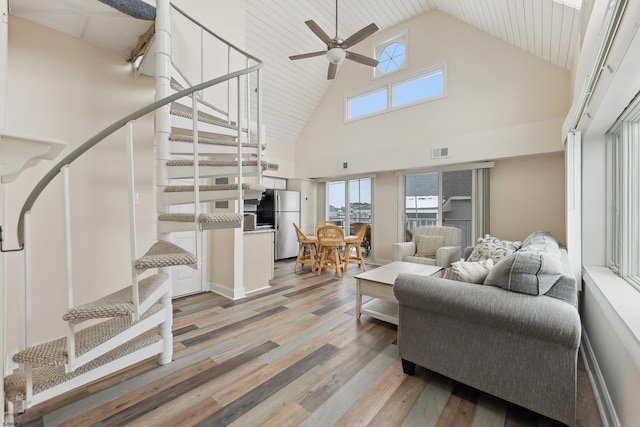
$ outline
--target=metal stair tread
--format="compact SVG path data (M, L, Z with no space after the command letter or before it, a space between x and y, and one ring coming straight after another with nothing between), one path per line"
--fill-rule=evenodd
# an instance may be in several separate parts
M238 143L233 139L209 138L200 136L197 141L201 144L216 145L226 146L237 147ZM169 137L169 141L178 142L193 143L193 136L191 135L171 134ZM257 148L257 143L244 142L242 145L245 148ZM262 149L266 148L266 144L262 144Z
M238 189L238 184L219 184L215 185L199 185L199 191L232 191ZM193 192L196 186L190 185L171 185L165 187L164 192ZM242 190L262 192L266 191L266 187L262 185L258 184L252 184L242 183Z
M76 356L80 356L124 331L136 324L132 317L115 317L108 320L88 327L78 331L75 334L75 348ZM27 364L33 367L58 366L63 366L68 362L67 345L67 336L61 338L30 347L22 351L15 354L12 359L16 363ZM162 304L155 304L140 318L142 320L163 309Z
M221 119L214 117L206 117L200 114L198 116L198 121L200 122L218 126L223 127L234 130L238 127L233 123L228 123ZM171 115L188 119L193 119L193 114L194 113L176 109L171 109L170 112Z
M37 394L106 364L162 340L161 336L155 331L150 331L135 338L107 353L69 373L65 373L65 369L64 365L40 367L33 368L33 393ZM24 368L20 368L5 378L4 383L4 388L5 396L7 401L17 402L26 398L26 377Z
M140 270L181 265L191 265L196 264L197 260L195 256L178 246L168 241L158 241L148 250L146 254L135 262L135 269Z
M135 311L133 302L132 285L97 300L70 309L63 317L63 321L74 321L132 315ZM163 273L157 273L139 281L139 300L141 304L148 299L167 280L169 276Z
M237 166L238 162L235 160L199 160L198 165L204 167L216 167ZM166 166L172 167L181 166L194 166L194 160L180 159L178 160L171 160L167 161ZM242 163L243 166L257 166L258 163L257 160L243 160ZM261 165L263 169L267 167L267 162L262 160Z
M237 213L202 213L199 217L199 223L204 223L238 222L243 220L243 216ZM158 215L158 219L161 221L188 222L194 222L195 213L163 213Z

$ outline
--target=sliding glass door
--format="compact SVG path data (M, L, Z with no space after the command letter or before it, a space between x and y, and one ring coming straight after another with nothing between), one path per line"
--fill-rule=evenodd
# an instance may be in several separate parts
M462 229L462 248L472 244L472 170L461 170L463 171L435 172L407 175L405 179L405 199L404 220L405 240L410 242L414 229L421 226L450 226Z
M347 209L346 208L346 190L347 186L345 181L334 181L328 183L328 196L327 198L328 202L326 218L330 221L339 226L344 228Z
M350 180L332 181L327 183L327 213L326 218L344 229L345 235L353 235L362 224L371 224L372 214L372 178L359 178Z

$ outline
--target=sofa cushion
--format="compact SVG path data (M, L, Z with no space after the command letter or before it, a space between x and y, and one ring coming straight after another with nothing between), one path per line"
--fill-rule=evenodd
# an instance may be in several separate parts
M523 240L522 248L533 245L552 245L558 247L560 246L556 238L546 231L536 231L533 232Z
M410 262L427 265L435 265L437 259L433 258L429 258L416 256L406 256L401 260L405 262Z
M502 259L512 254L522 247L522 242L518 241L513 241L503 240L487 234L485 236L478 239L476 245L473 250L467 261L478 261L491 258L495 264L499 262Z
M417 241L417 248L416 255L421 257L434 258L438 249L444 246L445 238L442 236L435 236L419 235Z
M482 260L483 261L471 262L461 261L453 262L450 267L445 270L444 277L446 279L469 283L482 284L484 281L490 270L494 266L492 259Z
M560 257L543 251L518 251L497 263L489 272L483 284L499 287L511 291L532 295L540 295L544 294L551 289L556 282L562 275L562 267Z

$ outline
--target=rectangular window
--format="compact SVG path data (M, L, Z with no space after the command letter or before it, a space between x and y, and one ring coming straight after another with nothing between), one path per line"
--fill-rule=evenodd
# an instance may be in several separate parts
M387 100L388 96L387 92L387 88L383 88L383 89L357 97L353 98L349 104L349 114L352 119L385 110L387 107Z
M615 272L630 283L640 289L640 103L629 110L613 128L612 133L607 136L608 150L607 166L608 170L608 183L607 212L608 217L607 226L607 265Z
M416 102L441 96L443 94L442 77L442 72L438 72L427 76L421 77L393 85L393 96L392 107L396 107Z
M378 114L444 97L446 92L446 68L445 63L437 66L424 70L413 76L406 78L393 80L385 84L354 95L346 97L345 110L345 120L349 121Z

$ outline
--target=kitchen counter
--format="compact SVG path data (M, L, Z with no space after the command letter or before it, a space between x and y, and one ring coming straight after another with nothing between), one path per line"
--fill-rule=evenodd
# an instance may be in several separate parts
M244 231L244 235L251 234L270 233L273 233L275 230L272 228L257 228L259 229L248 231Z

